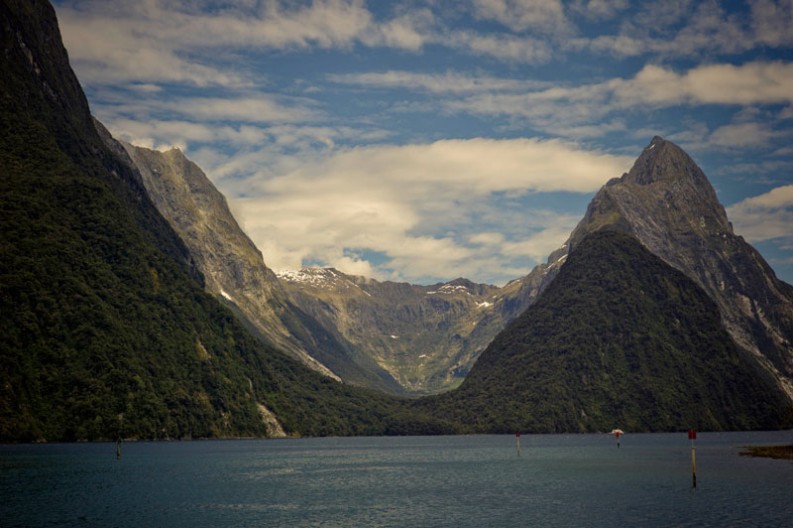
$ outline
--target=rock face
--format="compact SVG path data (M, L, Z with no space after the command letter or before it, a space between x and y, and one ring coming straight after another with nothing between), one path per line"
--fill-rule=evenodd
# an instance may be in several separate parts
M361 357L368 357L385 370L408 391L414 393L438 392L459 385L483 349L503 326L496 306L500 290L495 286L476 284L464 279L428 286L379 281L346 275L334 269L307 268L297 272L288 272L278 275L295 303L326 327L336 329Z
M489 342L509 323L529 307L555 278L571 250L590 233L604 229L619 230L634 236L653 253L694 280L716 302L725 328L739 345L755 355L793 398L793 288L777 279L760 255L740 237L735 235L710 183L695 162L677 146L656 136L644 150L628 174L610 181L597 194L567 242L527 275L500 288L474 284L463 279L428 287L384 282L344 275L336 270L309 269L281 275L280 282L265 265L261 254L238 226L221 195L198 168L177 150L161 153L127 145L120 149L140 171L141 179L158 208L182 238L206 279L207 289L236 308L260 334L328 376L390 392L434 393L458 386Z
M789 396L793 397L793 287L777 279L773 271L755 249L734 233L726 214L706 176L691 158L676 145L656 136L644 150L628 173L604 186L592 200L584 217L570 237L569 247L574 248L589 233L606 228L619 230L633 235L653 253L697 283L716 303L725 327L737 344L754 354L764 367L772 372Z
M136 169L147 192L157 208L183 240L204 277L207 290L232 308L259 335L313 369L338 381L342 380L391 392L399 392L399 386L374 364L361 367L359 363L367 364L364 359L353 360L347 344L325 329L291 302L274 273L266 266L261 253L238 225L229 208L226 199L215 187L199 167L189 160L177 149L161 152L115 141L98 122L96 127L107 144Z
M206 289L220 298L237 305L260 332L278 346L288 351L319 372L338 379L332 372L308 355L291 336L290 332L277 313L285 309L286 299L274 274L264 263L262 255L252 242L242 231L230 211L225 198L212 184L198 166L190 161L177 149L160 152L119 142L140 174L147 191L155 205L186 244L204 275Z

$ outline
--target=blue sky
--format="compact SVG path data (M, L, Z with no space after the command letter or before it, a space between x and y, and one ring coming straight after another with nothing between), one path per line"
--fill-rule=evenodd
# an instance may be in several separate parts
M55 2L64 42L96 116L119 138L152 148L178 147L199 164L227 198L240 223L275 270L318 264L373 278L428 283L461 277L498 284L523 275L565 241L594 194L608 179L622 175L655 134L676 142L690 153L710 178L737 232L758 248L783 280L793 281L793 0L740 2L588 0L555 1L501 0L409 0L388 2L355 0L275 1L142 0L121 2L64 0Z

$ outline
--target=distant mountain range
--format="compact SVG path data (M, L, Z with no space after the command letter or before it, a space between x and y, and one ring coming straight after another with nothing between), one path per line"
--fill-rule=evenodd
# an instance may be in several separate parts
M566 244L526 276L499 288L462 279L426 287L349 276L332 269L308 269L276 275L233 217L223 197L200 170L179 151L158 152L119 143L93 118L61 43L54 12L47 2L5 0L0 6L0 255L0 440L86 440L118 437L149 438L535 431L603 431L615 426L635 430L780 428L789 425L793 389L793 287L777 279L758 252L735 234L705 175L681 148L656 136L643 151L630 172L602 187ZM408 401L384 393L444 393Z
M793 288L775 277L772 270L752 247L735 234L710 183L694 161L676 145L657 137L652 140L629 173L610 182L596 195L569 240L531 273L500 288L459 279L443 284L424 286L386 282L346 275L336 269L308 269L280 274L278 278L264 266L262 257L237 225L223 199L200 170L175 150L165 154L126 145L127 152L133 153L153 201L181 235L199 263L221 252L225 256L201 267L206 276L217 278L207 287L217 295L223 295L274 341L289 350L289 340L279 336L312 336L312 330L273 332L266 327L278 319L310 321L309 328L322 329L327 337L320 342L304 339L302 358L307 364L332 365L345 381L392 392L431 393L458 387L486 346L509 323L533 303L558 272L571 250L590 233L606 228L631 234L652 252L696 282L717 304L724 326L738 345L755 355L789 395L793 396L793 346L788 336L793 335ZM237 278L249 266L266 271L242 293ZM280 306L278 318L271 309L256 311L251 304L266 302ZM212 194L217 207L195 205L197 197ZM151 171L152 160L159 160L156 178ZM199 228L209 221L220 225L211 229ZM180 159L175 166L167 159Z
M179 235L205 278L206 289L237 312L250 328L312 368L335 379L391 393L433 393L457 387L491 339L536 296L543 279L559 264L541 267L533 274L541 280L525 279L501 288L460 279L443 284L424 286L387 282L346 275L335 269L310 268L276 275L265 265L262 255L238 225L224 199L203 172L177 149L160 152L114 140L99 122L95 123L103 141L139 175L154 204ZM523 283L536 286L528 290Z

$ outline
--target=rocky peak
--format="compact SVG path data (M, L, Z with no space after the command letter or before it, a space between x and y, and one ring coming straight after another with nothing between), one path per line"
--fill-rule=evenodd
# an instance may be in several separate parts
M649 248L664 258L676 250L669 244L673 237L706 237L732 234L732 228L712 186L703 172L688 154L675 144L656 136L643 151L629 172L618 179L612 180L600 190L589 205L584 218L571 235L571 245L575 246L589 233L606 227L636 235Z
M740 346L756 354L764 365L770 369L793 398L793 349L793 297L789 286L779 281L759 254L740 237L735 235L724 209L706 176L689 155L673 143L656 136L639 156L631 170L620 178L612 180L599 191L589 205L585 216L571 234L569 246L573 252L589 233L604 230L619 231L633 235L650 251L691 278L709 294L719 307L725 327Z
M705 188L711 188L707 179L691 157L677 145L658 136L655 136L637 159L628 174L623 177L623 181L644 185L648 185L665 181L674 181L682 179L688 179Z

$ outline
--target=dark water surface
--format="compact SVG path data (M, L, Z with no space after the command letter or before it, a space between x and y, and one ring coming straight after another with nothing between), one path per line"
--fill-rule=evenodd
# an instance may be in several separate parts
M626 434L618 450L611 435L522 435L520 457L513 436L410 437L135 443L123 444L121 460L115 460L115 444L0 445L0 526L195 527L343 526L434 527L688 526L700 528L730 526L793 527L793 461L739 457L740 445L793 443L793 431L762 433L700 433L696 444L697 488L692 491L691 446L686 434Z

